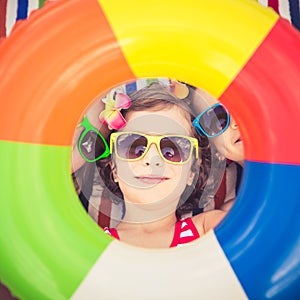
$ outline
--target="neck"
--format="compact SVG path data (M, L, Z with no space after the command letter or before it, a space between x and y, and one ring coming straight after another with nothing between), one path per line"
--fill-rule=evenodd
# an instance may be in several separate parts
M166 201L166 199L163 201L158 201L151 203L133 203L125 200L126 211L124 217L122 221L124 223L137 224L145 224L154 223L164 219L170 216L174 216L175 221L176 219L175 212L177 204L179 200Z
M162 227L164 231L170 227L172 231L174 226L174 224L177 222L175 213L173 213L168 215L163 218L150 221L146 222L145 221L141 222L136 222L134 223L123 220L122 221L118 226L118 231L128 230L132 230L151 234L152 233L158 231L156 230L162 231Z

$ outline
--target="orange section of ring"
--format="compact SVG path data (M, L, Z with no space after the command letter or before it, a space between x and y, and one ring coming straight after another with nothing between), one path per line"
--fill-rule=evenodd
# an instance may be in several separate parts
M91 0L82 1L74 0L67 0L59 2L49 2L43 9L36 11L29 17L30 25L25 21L20 22L14 29L10 38L1 45L0 52L0 85L2 106L0 112L0 140L16 141L20 142L55 145L71 145L75 127L81 114L91 101L102 92L123 81L135 78L128 65L120 49L117 41L97 1ZM55 15L50 9L55 5ZM14 68L11 67L11 61L14 61ZM47 64L47 57L51 58Z

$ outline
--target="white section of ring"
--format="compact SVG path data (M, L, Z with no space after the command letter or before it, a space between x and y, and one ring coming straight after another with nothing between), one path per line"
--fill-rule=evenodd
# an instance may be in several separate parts
M147 300L160 299L204 299L217 300L248 299L239 281L231 267L218 242L213 231L211 231L199 240L178 248L164 249L142 249L117 241L111 243L95 264L72 297L71 300L88 300L101 299L110 300L114 299Z

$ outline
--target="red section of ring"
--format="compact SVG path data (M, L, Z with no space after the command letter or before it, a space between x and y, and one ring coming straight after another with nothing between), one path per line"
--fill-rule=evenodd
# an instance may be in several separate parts
M299 86L300 74L300 57L299 53L300 45L300 39L299 32L295 29L285 20L279 19L268 35L235 79L225 91L220 99L229 109L239 125L245 147L245 159L252 161L289 164L300 164L300 157L299 153L300 145L299 133L300 123L300 90Z
M35 12L27 20L23 21L13 30L12 34L0 50L0 75L2 79L0 83L1 96L0 125L0 140L5 140L31 143L55 145L71 145L76 124L80 116L89 103L94 100L96 96L110 88L126 80L135 78L122 53L117 40L99 4L94 0L79 1L75 0L49 2L41 9ZM10 67L12 60L14 67Z

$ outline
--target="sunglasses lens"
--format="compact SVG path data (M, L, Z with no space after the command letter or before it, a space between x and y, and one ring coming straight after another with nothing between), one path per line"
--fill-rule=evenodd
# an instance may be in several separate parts
M94 161L101 157L104 153L106 149L105 145L103 140L96 131L91 130L86 133L83 137L80 144L80 149L85 158L89 161Z
M178 137L174 136L175 137L168 137L161 139L160 143L160 147L163 157L167 160L171 162L184 162L189 158L191 149L191 143L189 140L182 137Z
M147 147L147 141L146 137L136 134L122 134L117 138L116 145L116 149L118 154L121 158L128 159L134 159L138 158L143 155Z
M147 149L148 143L147 137L145 136L133 133L125 133L118 136L116 140L116 150L119 157L124 159L131 160L137 159L141 157ZM161 153L164 159L170 162L184 162L189 159L192 147L190 140L183 137L169 136L161 139L159 145Z
M221 132L227 127L229 119L228 114L225 108L222 105L218 105L214 107L209 109L200 117L199 122L200 125L207 135L212 136L214 136Z

